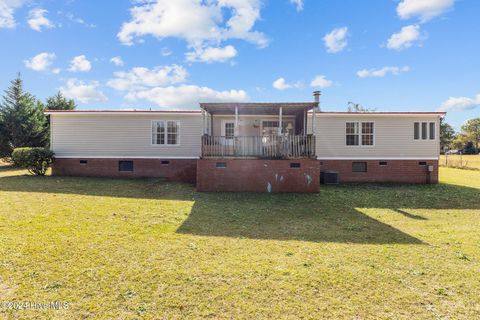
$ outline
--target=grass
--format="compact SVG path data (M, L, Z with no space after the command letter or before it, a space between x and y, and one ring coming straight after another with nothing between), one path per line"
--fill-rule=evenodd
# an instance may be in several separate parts
M441 154L439 163L441 166L450 167L462 168L469 169L480 170L480 155L450 155L446 156Z
M196 193L192 186L154 180L127 180L25 176L25 171L0 166L0 301L67 301L70 308L61 310L0 310L0 318L49 319L114 318L118 319L161 318L236 318L412 319L474 319L480 317L480 171L441 168L441 185L431 185L322 187L320 194L254 194Z

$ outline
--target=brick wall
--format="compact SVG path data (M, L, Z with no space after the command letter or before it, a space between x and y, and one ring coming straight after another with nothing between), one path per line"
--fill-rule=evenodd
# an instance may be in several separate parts
M339 183L362 182L371 182L406 183L427 183L428 177L428 165L433 166L433 171L430 175L430 183L438 183L438 160L379 160L321 160L320 164L321 171L332 170L339 172ZM367 162L367 172L352 172L352 162ZM427 165L420 165L419 162L425 162ZM386 165L380 165L380 162L386 162Z
M61 158L56 160L52 166L52 174L63 176L84 176L107 177L137 178L140 177L161 177L173 181L180 181L184 182L195 183L197 163L197 159L97 159L85 159L79 158L67 159ZM119 161L133 161L134 172L119 172ZM82 164L81 161L86 161L87 163Z
M197 190L209 192L223 191L230 192L318 192L320 185L319 181L320 169L320 162L315 160L222 160L200 159L197 163ZM290 164L295 164L293 169ZM225 167L216 167L221 166L225 165Z

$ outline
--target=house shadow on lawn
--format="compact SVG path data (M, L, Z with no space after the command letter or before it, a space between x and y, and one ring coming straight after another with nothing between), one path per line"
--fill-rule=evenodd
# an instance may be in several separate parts
M422 241L404 232L371 217L361 211L366 208L388 209L388 214L394 214L418 224L428 223L428 219L411 211L418 209L480 209L480 189L448 184L432 185L400 185L396 186L370 185L327 187L322 186L320 194L263 194L241 193L197 193L191 185L165 182L160 179L123 179L19 176L6 174L0 177L0 191L82 195L139 199L193 201L192 211L179 227L176 233L209 236L218 236L240 238L350 243L381 244L422 244Z
M418 209L480 209L480 197L480 189L443 184L441 185L356 186L322 187L320 194L215 194L211 193L199 194L189 216L177 231L178 233L208 236L217 236L241 238L347 243L380 244L424 244L421 240L387 224L366 215L362 210L368 208L387 209L389 214L395 214L413 220L416 224L428 223L428 218L409 212Z

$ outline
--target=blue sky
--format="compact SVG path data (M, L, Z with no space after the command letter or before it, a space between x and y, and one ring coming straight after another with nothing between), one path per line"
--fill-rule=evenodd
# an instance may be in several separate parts
M447 121L458 127L467 119L480 116L480 41L479 1L469 0L321 0L186 0L112 1L74 0L64 1L42 0L0 0L0 38L2 45L0 52L0 88L6 88L17 72L21 72L27 89L42 100L60 90L77 101L80 109L123 109L127 108L178 109L196 109L199 101L311 101L313 90L322 90L322 110L345 111L349 100L382 111L448 111Z

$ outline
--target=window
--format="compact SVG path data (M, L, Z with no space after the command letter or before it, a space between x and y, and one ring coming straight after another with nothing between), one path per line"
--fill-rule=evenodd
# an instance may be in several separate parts
M301 164L299 163L290 163L290 168L294 168L297 169L301 167Z
M418 164L421 166L426 166L427 164L427 162L419 162Z
M362 145L365 146L373 146L374 144L374 126L373 122L363 122L362 125Z
M134 170L133 161L119 161L119 171L122 172L133 172Z
M180 121L174 121L170 120L166 121L158 120L160 121L152 121L152 144L157 145L178 145L179 143L180 125Z
M434 122L430 122L429 125L429 139L431 140L435 140L435 124Z
M165 125L164 121L156 121L152 122L152 144L157 144L161 145L165 144Z
M374 146L374 122L361 122L363 123L355 122L346 122L346 146ZM360 124L361 126L361 133L360 130Z
M427 124L426 122L422 122L422 127L421 132L422 136L422 140L426 140L427 138Z
M367 163L365 162L352 162L352 171L355 172L367 172Z
M383 161L379 162L379 165L382 166L386 166L389 164L387 162Z
M346 145L349 146L358 146L359 144L359 135L358 137L359 131L359 123L357 122L347 122L346 125Z
M161 163L161 165L169 165L170 163L170 161L166 160L162 160Z
M233 138L234 136L235 128L235 124L230 122L226 123L225 124L225 134L226 138Z
M88 161L86 160L80 160L80 165L87 165L88 163Z
M178 122L174 121L167 121L167 144L170 145L174 145L178 144L177 140L178 136Z
M216 164L216 168L226 168L227 166L226 162L217 162Z
M436 134L436 123L434 122L415 122L414 125L414 140L420 140L420 136L421 134L421 139L424 140L430 139L431 140L435 140Z

